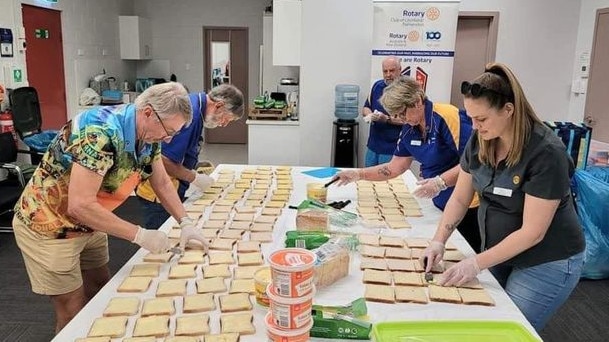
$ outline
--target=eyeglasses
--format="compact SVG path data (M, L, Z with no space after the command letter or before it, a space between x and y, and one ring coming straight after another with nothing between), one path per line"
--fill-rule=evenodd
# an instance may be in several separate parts
M480 96L485 92L489 92L502 96L509 98L511 97L501 92L488 88L477 83L472 83L465 81L461 83L461 94L465 95L470 94L475 97L479 97Z
M163 122L155 108L150 104L149 103L150 107L160 123L165 132L167 137L174 137L177 133L177 131L169 132Z

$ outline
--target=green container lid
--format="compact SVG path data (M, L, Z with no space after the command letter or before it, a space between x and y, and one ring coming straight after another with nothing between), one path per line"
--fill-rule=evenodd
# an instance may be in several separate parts
M483 321L469 320L457 321L447 320L445 321L419 321L385 322L378 323L374 325L371 336L372 340L376 342L407 342L411 341L424 342L471 342L482 341L486 342L490 341L495 342L516 342L541 341L531 334L524 326L517 322L509 321Z

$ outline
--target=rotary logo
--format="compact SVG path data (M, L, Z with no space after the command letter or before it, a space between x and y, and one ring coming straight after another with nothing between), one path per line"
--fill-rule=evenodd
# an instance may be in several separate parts
M513 184L518 185L520 182L520 177L517 175L516 174L513 178Z
M419 40L420 35L418 31L413 30L408 33L407 36L410 41L414 42Z
M430 7L426 12L426 16L429 20L433 21L437 20L440 16L440 11L438 8L434 7Z

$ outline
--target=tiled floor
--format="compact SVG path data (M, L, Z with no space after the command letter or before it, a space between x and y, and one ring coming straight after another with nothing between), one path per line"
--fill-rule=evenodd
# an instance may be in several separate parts
M204 144L199 155L199 160L210 160L214 165L223 164L248 164L248 151L247 144Z

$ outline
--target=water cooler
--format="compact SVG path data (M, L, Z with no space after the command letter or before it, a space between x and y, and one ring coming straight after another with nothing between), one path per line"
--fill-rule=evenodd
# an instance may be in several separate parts
M333 122L333 133L332 166L337 167L343 167L352 168L357 167L358 153L357 155L359 138L358 140L359 125L356 120L346 120L338 119Z
M357 167L358 156L357 152L358 148L359 125L356 119L359 114L359 106L358 102L359 96L359 86L355 85L342 84L335 87L335 117L337 118L333 123L333 127L332 166L351 168Z

